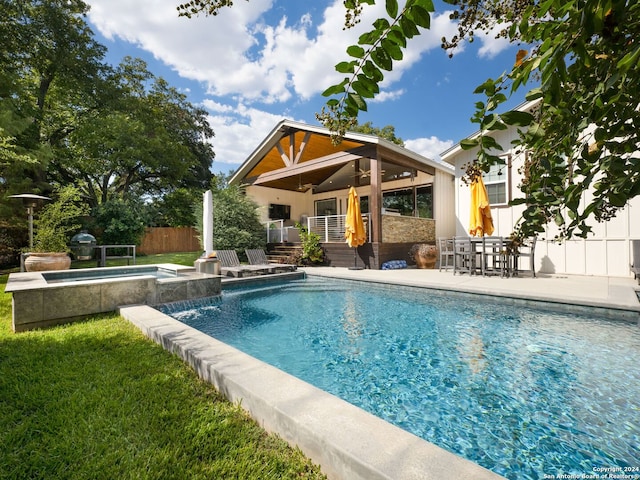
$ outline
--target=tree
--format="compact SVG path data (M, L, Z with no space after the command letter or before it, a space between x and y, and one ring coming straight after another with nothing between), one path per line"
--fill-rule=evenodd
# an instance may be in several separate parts
M377 136L383 138L403 147L405 142L400 138L396 136L395 131L395 127L391 125L386 126L381 128L373 126L371 122L367 122L363 124L356 123L352 128L351 126L351 131L356 132Z
M50 169L57 182L81 181L84 191L92 206L96 206L113 198L132 196L161 196L178 188L206 188L211 178L210 167L214 156L211 145L207 141L213 134L203 109L194 107L186 100L186 96L167 84L162 78L156 78L147 70L144 61L127 58L107 81L113 94L109 104L80 119Z
M476 102L477 111L472 120L479 125L482 135L460 143L465 148L479 148L478 160L467 172L470 177L488 168L500 160L494 153L502 149L489 133L514 126L523 128L518 145L528 156L521 187L524 197L513 201L527 206L515 232L522 237L543 232L548 221L555 221L561 228L560 239L574 235L585 237L591 230L587 221L592 217L599 221L609 220L634 197L640 193L640 162L638 158L640 127L640 3L629 0L549 0L542 2L531 0L444 0L456 8L451 17L459 21L459 35L442 41L445 49L472 38L475 30L488 31L497 25L504 25L499 35L526 46L517 54L511 71L495 79L489 79L476 89L476 93L485 95L487 100ZM432 0L408 0L401 8L397 0L385 0L386 16L375 21L372 30L360 36L358 43L347 48L350 60L338 63L335 70L346 75L342 81L323 92L330 99L317 117L334 135L336 142L355 124L359 112L367 109L366 99L376 97L385 72L393 70L393 62L401 60L408 41L430 27L431 14L435 10ZM523 88L531 89L526 98L539 99L540 105L534 115L512 110L498 115L499 108L512 93ZM219 9L232 5L231 1L193 0L177 7L181 15L189 16L203 12L215 15ZM345 0L345 28L358 24L364 6L376 4L376 0Z

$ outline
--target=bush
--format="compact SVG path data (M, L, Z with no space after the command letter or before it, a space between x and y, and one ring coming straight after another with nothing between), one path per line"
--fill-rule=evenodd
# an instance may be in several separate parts
M113 199L101 205L96 209L95 216L95 221L100 232L97 236L99 239L99 243L106 245L139 245L142 239L145 229L145 220L143 212L147 211L143 207L136 202L119 199Z
M71 184L58 190L56 201L43 207L38 217L34 222L34 252L69 252L68 245L72 234L80 229L82 225L78 220L87 214L89 209L87 205L82 202L80 191Z

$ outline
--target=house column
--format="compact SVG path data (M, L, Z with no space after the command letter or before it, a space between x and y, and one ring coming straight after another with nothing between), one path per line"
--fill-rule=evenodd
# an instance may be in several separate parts
M382 216L381 212L382 204L382 190L381 186L382 180L382 175L381 160L378 159L376 154L376 158L370 158L370 172L371 184L370 209L372 220L372 243L380 243L382 240Z

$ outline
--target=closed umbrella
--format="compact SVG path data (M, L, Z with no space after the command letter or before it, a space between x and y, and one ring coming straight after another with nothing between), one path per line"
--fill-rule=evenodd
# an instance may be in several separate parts
M211 190L207 190L203 195L203 247L205 251L204 257L208 257L212 254L213 250L213 202Z
M487 191L482 178L479 174L472 182L470 186L471 204L469 232L471 236L476 236L491 235L494 230Z
M351 187L349 193L348 205L346 217L345 236L347 244L354 249L354 265L353 269L357 269L357 247L364 244L366 239L365 229L360 208L360 203L358 195L354 187Z

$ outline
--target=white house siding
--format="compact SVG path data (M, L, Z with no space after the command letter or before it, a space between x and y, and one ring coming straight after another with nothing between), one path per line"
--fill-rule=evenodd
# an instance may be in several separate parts
M452 175L440 171L436 171L434 182L433 216L436 221L436 238L441 237L452 237L456 232L455 200L455 181Z
M548 225L545 234L538 239L536 251L536 270L545 273L615 276L626 277L632 275L629 268L632 260L630 239L640 239L640 198L636 197L612 220L600 224L591 218L590 222L593 232L587 239L576 238L559 244L553 240L559 229L553 224ZM455 167L455 197L456 235L468 235L469 210L470 202L469 187L462 182L463 165L475 159L475 151L452 150L443 153L443 158ZM524 205L514 207L492 207L491 211L495 228L495 235L509 236L524 209ZM524 159L524 154L516 155L512 148L505 151L511 155L512 167L510 171L511 179L512 198L518 198L520 192L518 187L522 176L517 172ZM498 132L496 139L501 146L510 146L512 140L517 137L513 129ZM583 205L588 200L584 198Z

